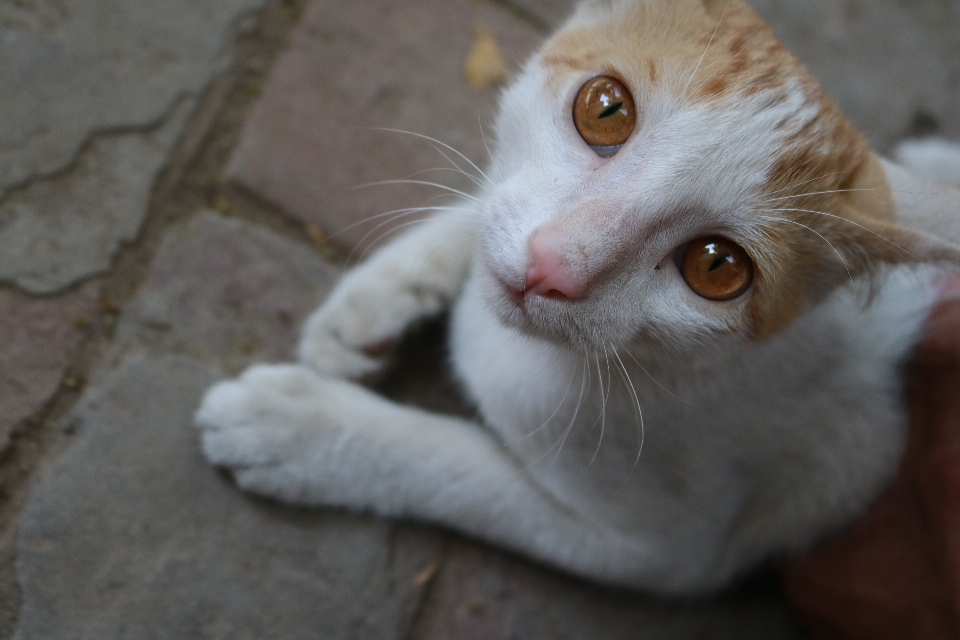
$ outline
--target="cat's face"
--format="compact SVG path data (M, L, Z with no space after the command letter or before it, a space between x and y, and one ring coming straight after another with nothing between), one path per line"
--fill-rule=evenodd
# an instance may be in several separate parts
M881 165L807 72L742 0L599 0L584 4L566 27L551 39L502 98L491 186L485 193L481 257L484 292L502 320L528 332L597 349L647 336L667 344L694 344L732 335L755 340L775 333L826 292L882 263L913 259L893 218L893 205ZM584 86L597 76L611 78L592 91Z

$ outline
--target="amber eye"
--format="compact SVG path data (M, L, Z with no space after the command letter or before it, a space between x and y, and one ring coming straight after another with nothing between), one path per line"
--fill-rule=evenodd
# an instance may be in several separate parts
M726 301L738 297L748 289L753 279L753 263L747 253L738 245L722 237L712 236L691 241L680 261L680 273L691 289L701 297L715 301Z
M584 141L602 155L601 150L617 147L625 143L633 132L636 122L636 107L628 88L621 81L609 76L597 76L586 82L581 88L574 102L573 113L574 124Z

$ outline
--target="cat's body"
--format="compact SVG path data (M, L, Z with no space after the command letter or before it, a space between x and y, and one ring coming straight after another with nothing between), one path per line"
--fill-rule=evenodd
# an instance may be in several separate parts
M935 297L940 274L958 261L960 197L877 159L805 72L740 0L614 0L585 3L504 96L489 179L474 203L427 222L391 244L349 275L306 325L299 365L260 366L211 389L196 417L210 460L232 469L241 487L293 503L337 506L440 523L588 577L671 594L712 590L771 554L795 551L860 515L894 474L906 438L901 369ZM395 405L350 382L383 366L368 349L399 336L409 324L452 305L451 361L482 416L482 424ZM637 124L621 147L598 149L585 144L570 109L586 80L605 73L623 80L637 102ZM684 257L697 238L717 236L743 247L752 260L752 280L722 302L693 293Z

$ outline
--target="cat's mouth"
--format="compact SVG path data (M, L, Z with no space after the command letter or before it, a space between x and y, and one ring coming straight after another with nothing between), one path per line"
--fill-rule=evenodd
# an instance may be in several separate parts
M526 286L522 288L518 288L506 282L497 276L494 276L498 284L504 293L508 301L522 312L525 312L525 304L528 296L533 290L533 286Z

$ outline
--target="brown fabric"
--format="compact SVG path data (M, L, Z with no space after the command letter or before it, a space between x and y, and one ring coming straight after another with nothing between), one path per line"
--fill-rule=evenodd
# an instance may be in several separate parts
M911 429L904 460L897 478L866 518L847 532L823 544L785 569L784 583L787 596L796 613L818 637L840 640L935 640L960 638L960 277L947 283L927 326L925 336L911 365L908 392L911 409Z

